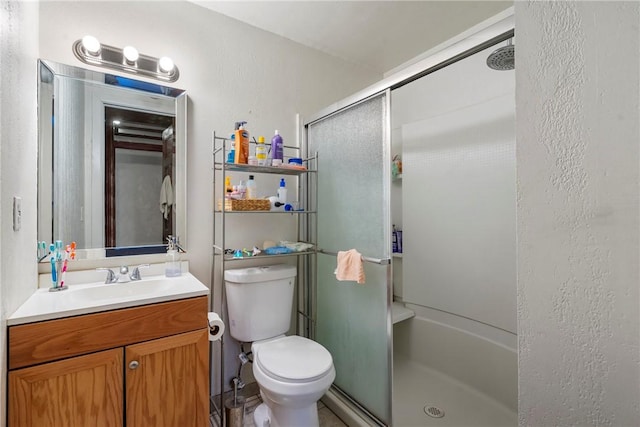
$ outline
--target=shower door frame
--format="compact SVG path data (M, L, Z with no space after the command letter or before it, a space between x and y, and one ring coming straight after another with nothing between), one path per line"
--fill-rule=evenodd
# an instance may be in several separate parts
M375 254L362 254L363 262L369 262L386 267L386 307L387 369L389 389L388 393L389 399L387 403L389 410L389 419L393 420L392 392L393 388L393 329L391 309L393 296L391 250L391 224L390 185L385 188L386 192L383 196L385 219L389 231L386 235L384 244L388 251L379 259L368 257ZM382 165L384 175L391 177L391 91L389 87L358 100L311 121L300 122L302 131L302 146L305 157L314 157L316 162L314 170L318 171L315 179L320 181L319 162L321 161L317 153L308 153L308 134L309 126L373 99L384 96L384 101L386 114L382 138L384 157L388 158L388 163ZM316 341L317 298L317 290L318 272L316 255L309 265L300 266L306 274L302 287L302 307L299 313L304 322L303 335ZM334 384L330 388L347 401L370 421L379 426L388 426L363 406L353 397ZM317 216L310 218L301 228L301 235L309 241L317 242L318 230L318 220ZM304 201L309 205L315 206L314 210L318 212L317 200L319 183L314 186L309 186L305 192L312 200ZM328 252L316 247L317 252L329 255L337 255L336 253Z
M309 125L313 124L365 101L386 92L388 112L386 143L390 150L391 116L391 99L390 92L405 85L497 44L513 38L515 34L515 25L514 8L510 7L492 18L488 19L469 30L429 51L430 55L424 59L399 71L364 89L325 108L307 119L298 118L300 144L305 154L308 146L307 138ZM300 312L304 327L298 330L310 338L315 339L316 299L315 287L317 280L317 261L315 256L310 265L305 265L305 281L301 284L304 299ZM393 296L392 277L392 265L388 269L388 283L387 314L389 327L388 340L389 362L389 401L391 425L393 421L393 352L391 306ZM337 391L351 410L367 418L367 422L377 425L385 425L350 396L332 385L331 391ZM310 224L307 223L302 235L317 237L317 229L310 230ZM313 220L317 228L317 217Z

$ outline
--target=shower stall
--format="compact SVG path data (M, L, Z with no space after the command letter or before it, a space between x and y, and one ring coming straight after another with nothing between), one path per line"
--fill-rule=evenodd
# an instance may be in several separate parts
M427 196L416 183L421 179L442 179L442 175L424 176L424 155L415 156L416 162L405 165L402 211L402 219L394 218L398 213L391 176L391 158L397 148L397 132L409 142L401 151L416 149L412 145L415 136L424 134L424 123L407 123L405 131L396 129L394 107L401 89L420 79L427 80L440 70L440 74L447 73L450 67L480 52L487 72L500 73L487 67L490 61L503 68L510 52L501 52L488 61L487 56L513 38L515 26L511 10L426 59L324 110L303 123L303 147L309 155L317 155L317 192L311 194L307 205L317 210L316 218L304 226L306 233L318 243L318 256L307 267L307 285L304 311L305 333L326 347L332 354L337 376L324 402L352 425L410 425L416 421L402 416L407 409L398 398L404 376L394 375L399 362L409 365L405 352L427 354L426 359L430 362L448 346L457 351L464 350L466 343L470 343L469 351L484 347L473 340L466 341L455 335L438 334L436 326L442 326L497 345L498 350L491 348L484 352L489 364L502 361L501 347L509 347L500 334L511 327L505 319L486 316L496 307L475 305L472 298L463 298L462 308L447 306L460 292L477 295L461 285L448 290L442 286L443 277L430 277L425 267L425 254L429 254L432 269L445 258L434 256L436 245L424 247L422 227L418 222L421 209L432 209L421 204ZM364 284L337 281L334 274L337 251L355 249L362 254L366 280ZM392 221L401 223L404 218L406 254L400 262L391 253ZM409 321L394 325L392 307L395 300L414 310L417 316ZM463 252L459 263L448 262L448 268L464 272L477 268ZM434 214L433 221L447 218L457 206L453 205ZM472 252L483 252L479 242L491 235L492 230L485 230L485 234L470 242L476 246ZM456 233L436 237L446 239L478 231L472 227ZM465 330L464 321L472 319L481 326L469 331ZM426 406L422 415L440 416L439 409ZM431 197L452 188L442 187L429 189ZM478 376L471 379L471 388L477 387L485 378ZM491 369L473 362L467 371ZM460 250L463 246L457 244L444 244L446 250ZM446 126L456 126L454 114L446 120ZM474 173L483 174L493 168L479 167ZM497 183L506 175L497 172L494 177ZM475 106L475 112L481 114L486 106ZM433 337L444 337L445 342L433 342ZM465 160L463 156L453 160L452 165ZM451 359L464 360L457 354L450 354ZM431 172L446 174L446 168L436 172L433 166ZM429 102L434 106L440 100L433 98ZM427 336L415 336L420 331L426 331ZM484 147L476 147L481 158ZM446 316L456 319L447 325ZM515 294L515 280L510 284ZM463 383L467 378L453 378ZM404 277L404 283L393 278ZM515 224L515 200L513 208Z

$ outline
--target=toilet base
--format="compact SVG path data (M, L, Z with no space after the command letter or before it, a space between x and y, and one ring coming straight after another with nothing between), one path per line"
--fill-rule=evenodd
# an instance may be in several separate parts
M269 411L266 405L262 402L254 411L253 417L254 419L254 423L256 427L270 427Z
M319 421L317 407L315 401L312 405L302 408L288 408L277 405L273 410L265 403L260 404L254 411L254 422L256 427L319 427Z

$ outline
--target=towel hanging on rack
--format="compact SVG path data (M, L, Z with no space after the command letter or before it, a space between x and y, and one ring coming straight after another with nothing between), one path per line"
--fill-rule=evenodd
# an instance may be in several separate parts
M365 278L362 255L356 249L352 249L347 251L339 251L337 254L337 267L334 273L335 273L337 280L342 281L355 281L359 284L365 284Z

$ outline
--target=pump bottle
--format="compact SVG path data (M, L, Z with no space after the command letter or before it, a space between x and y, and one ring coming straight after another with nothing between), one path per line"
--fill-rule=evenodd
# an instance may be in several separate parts
M167 241L168 243L167 248L167 252L165 266L165 277L176 277L181 275L181 268L178 251L176 247L176 238L172 236L168 236Z
M234 158L236 164L247 164L249 155L249 133L244 129L245 121L241 121L236 123L235 137L235 160Z

